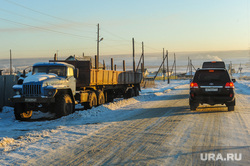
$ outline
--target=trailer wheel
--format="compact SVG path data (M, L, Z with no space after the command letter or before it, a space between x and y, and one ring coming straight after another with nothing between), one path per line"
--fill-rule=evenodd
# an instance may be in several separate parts
M25 104L21 103L15 103L14 109L14 113L16 120L23 120L21 121L29 120L31 118L33 111L31 110L25 111Z
M112 91L106 91L105 93L106 97L105 95L106 99L107 104L109 102L113 102L114 98L114 92Z
M90 109L95 106L97 105L97 97L95 92L91 92L89 95L89 102L84 103L84 108L86 109Z
M97 92L97 102L98 100L97 105L101 105L105 103L105 97L103 91L99 90Z
M55 108L56 108L55 112L57 117L60 117L68 115L72 113L73 113L73 109L74 105L72 101L72 99L69 94L63 94L59 95L56 99L56 101Z
M138 87L134 87L134 92L135 96L139 96L139 88Z
M135 96L135 92L133 88L129 89L128 89L124 95L124 98L127 99L132 97Z

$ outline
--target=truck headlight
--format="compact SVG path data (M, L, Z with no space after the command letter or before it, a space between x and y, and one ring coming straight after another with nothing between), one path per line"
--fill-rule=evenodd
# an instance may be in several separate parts
M20 91L16 91L16 95L20 95Z
M53 95L53 91L51 90L49 91L48 92L49 97L50 96Z

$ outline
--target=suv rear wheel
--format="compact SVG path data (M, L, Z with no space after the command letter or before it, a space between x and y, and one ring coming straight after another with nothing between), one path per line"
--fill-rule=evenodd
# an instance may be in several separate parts
M200 104L193 101L189 100L190 110L195 111L199 105Z
M234 111L235 107L235 99L231 102L226 103L227 108L228 106L228 111Z
M235 106L228 106L228 111L234 111Z

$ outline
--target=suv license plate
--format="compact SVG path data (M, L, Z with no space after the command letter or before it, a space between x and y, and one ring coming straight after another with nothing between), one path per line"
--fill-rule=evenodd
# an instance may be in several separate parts
M213 92L218 91L218 88L206 88L205 91L209 92Z
M38 100L35 98L25 98L25 102L36 102Z

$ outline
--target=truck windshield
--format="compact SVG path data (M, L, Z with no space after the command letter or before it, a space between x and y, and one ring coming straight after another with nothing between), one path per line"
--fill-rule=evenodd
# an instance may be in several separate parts
M49 73L53 73L58 75L59 76L66 76L66 67L62 66L35 66L37 67L33 67L33 74L38 73L47 73L47 74Z

